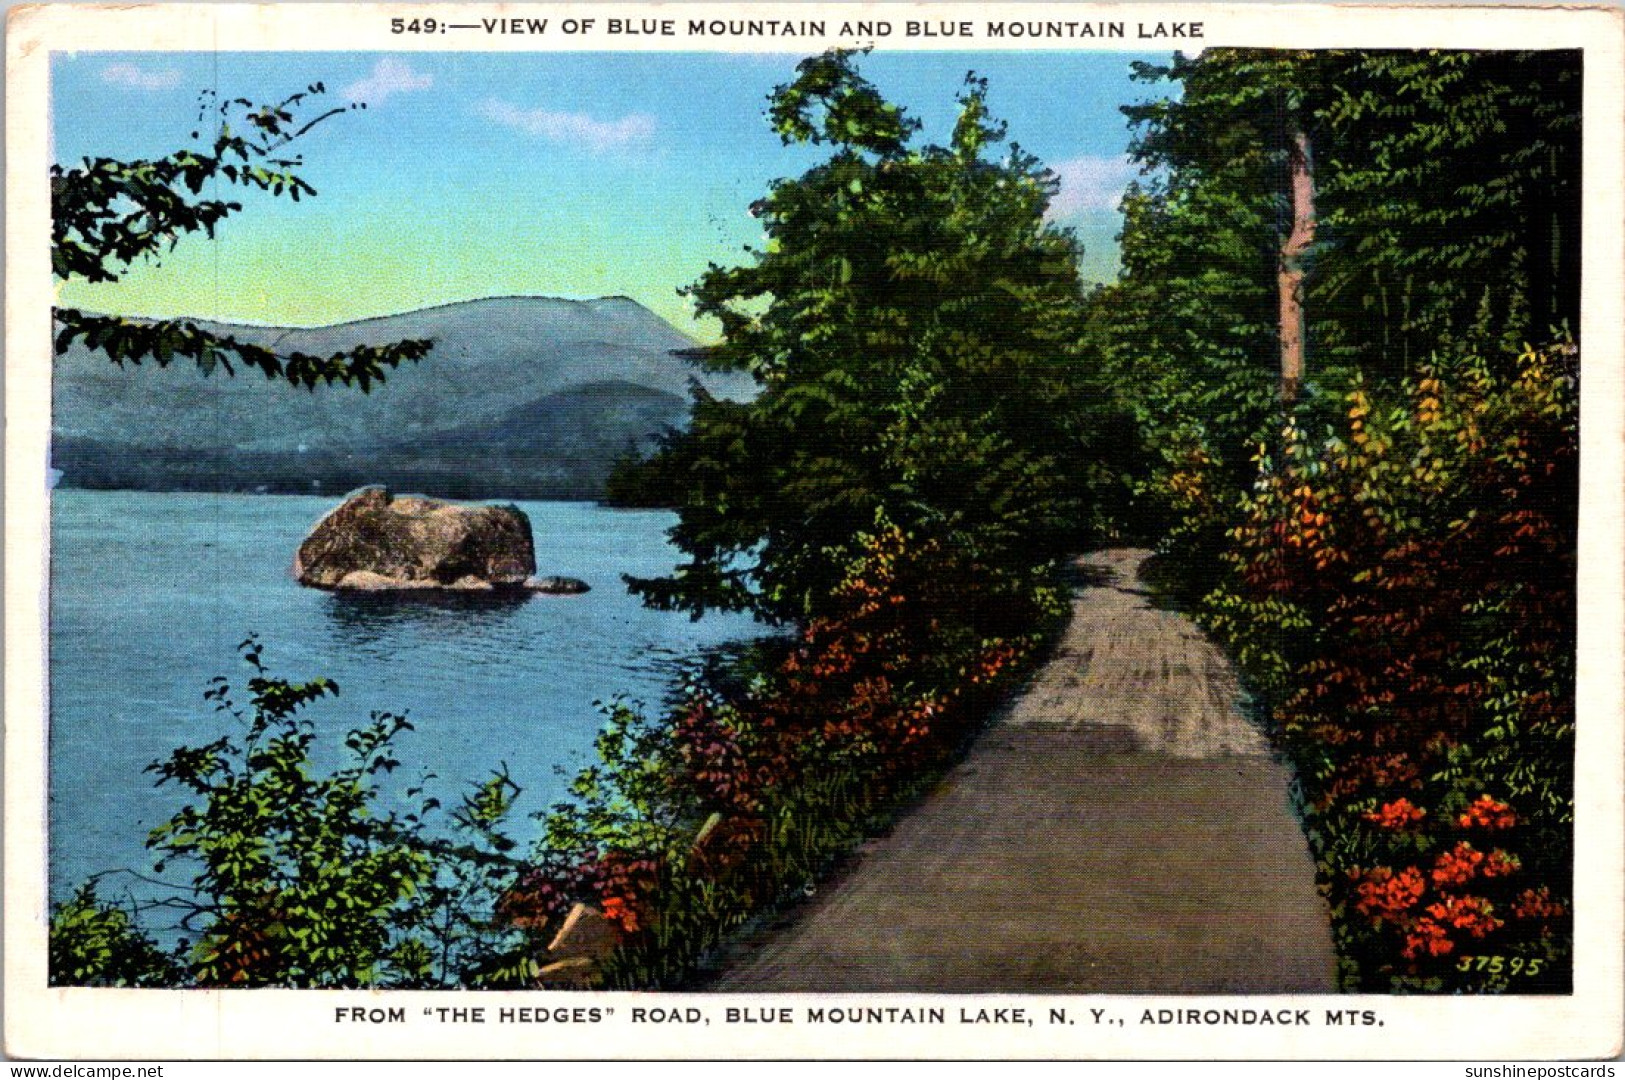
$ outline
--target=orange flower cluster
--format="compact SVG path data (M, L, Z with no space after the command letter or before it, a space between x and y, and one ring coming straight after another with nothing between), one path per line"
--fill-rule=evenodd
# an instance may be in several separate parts
M1513 915L1521 919L1551 919L1561 916L1565 910L1563 905L1552 900L1549 887L1543 886L1537 889L1527 889L1522 892L1512 906Z
M1433 919L1425 917L1416 921L1405 936L1402 954L1406 959L1416 959L1423 955L1438 956L1450 953L1454 948L1454 943L1450 938L1446 930Z
M1431 874L1434 884L1439 886L1464 884L1475 876L1485 859L1484 854L1474 849L1470 843L1460 842L1453 849L1438 856Z
M1490 829L1506 829L1517 825L1517 817L1509 805L1484 794L1467 807L1466 811L1458 818L1462 828L1479 827Z
M868 538L820 617L812 618L750 686L721 693L699 687L665 716L660 738L642 748L656 755L652 774L686 816L706 822L679 861L666 849L605 850L602 840L533 868L504 899L500 913L513 925L540 928L556 922L577 902L591 903L627 935L648 937L661 909L658 893L676 874L703 881L747 911L783 893L783 851L763 851L770 844L801 844L803 836L780 837L766 811L799 805L807 786L833 780L845 812L862 813L892 796L901 782L940 761L998 684L1031 653L1029 598L989 589L986 569L933 541L918 541L890 526Z
M993 645L985 650L973 663L969 672L970 681L974 686L994 681L1012 664L1019 659L1021 652L1012 643L1002 642Z
M1383 805L1377 811L1365 813L1364 818L1387 830L1401 830L1417 824L1425 817L1425 811L1411 803L1409 799L1403 797Z
M1481 898L1470 897L1448 897L1440 902L1428 905L1425 915L1415 920L1406 932L1401 955L1408 959L1417 959L1424 955L1437 957L1451 953L1456 948L1450 930L1462 931L1479 940L1505 924L1494 916L1489 902Z
M655 860L616 852L603 854L594 868L599 909L608 920L617 924L624 933L631 934L642 928L644 923L641 913L649 907L659 879L659 865Z
M1502 878L1522 868L1518 857L1499 847L1486 854L1464 840L1436 856L1426 878L1417 866L1398 871L1380 866L1365 872L1353 871L1348 875L1355 884L1355 909L1372 920L1388 920L1399 934L1402 958L1413 961L1449 955L1464 938L1481 939L1505 926L1488 898L1453 891L1477 878ZM1548 889L1526 889L1511 908L1519 918L1548 919L1562 914L1562 906L1552 901ZM1394 811L1387 816L1397 821L1406 816L1402 811ZM1429 903L1422 904L1430 882L1433 889ZM1374 820L1379 814L1365 815Z
M609 896L602 900L602 913L606 919L617 924L625 933L635 932L639 927L639 922L635 908L631 906L626 898L619 896Z
M1350 974L1362 989L1504 990L1507 982L1436 958L1472 951L1527 957L1532 934L1556 935L1564 928L1529 924L1497 931L1516 909L1548 920L1567 898L1556 880L1551 895L1529 891L1566 861L1564 800L1572 783L1574 548L1578 413L1571 348L1522 356L1516 385L1484 360L1448 360L1438 369L1419 371L1403 396L1390 384L1350 388L1346 429L1313 437L1293 423L1254 456L1258 474L1241 501L1202 519L1182 504L1181 542L1193 551L1207 550L1222 524L1230 577L1203 602L1204 618L1265 692L1284 746L1299 762L1314 843L1324 863ZM1511 802L1521 776L1540 777L1538 789Z
M1452 928L1465 931L1475 938L1481 938L1505 924L1494 916L1492 905L1485 899L1473 896L1451 896L1428 906L1426 910L1429 916Z
M1352 875L1358 879L1356 907L1363 914L1377 918L1397 919L1405 915L1420 899L1426 886L1420 870L1410 866L1396 875L1389 867L1377 867L1366 873Z
M502 895L497 906L497 916L508 925L537 932L550 926L555 927L576 902L583 901L593 905L625 934L633 934L647 927L646 912L659 883L661 867L656 859L612 851L576 859L567 859L533 867Z

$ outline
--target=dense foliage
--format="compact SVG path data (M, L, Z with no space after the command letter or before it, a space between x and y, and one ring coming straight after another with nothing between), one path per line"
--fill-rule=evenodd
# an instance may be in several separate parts
M725 335L705 362L754 375L761 394L748 404L696 396L690 425L647 461L625 460L614 483L626 500L674 502L684 563L672 577L631 583L652 604L694 612L731 607L794 626L730 669L697 674L663 714L613 703L597 752L524 860L501 829L515 793L499 773L452 816L458 840L433 840L423 791L412 814L377 814L372 775L390 771L403 718L380 714L350 738L352 763L318 780L301 711L332 688L269 679L249 641L251 709L237 713L223 684L211 692L245 734L177 753L154 769L198 799L151 835L155 851L198 867L185 909L199 939L172 956L88 888L54 912L53 979L126 985L548 985L542 945L580 903L601 912L620 944L591 978L614 987L677 986L731 929L800 893L947 764L1065 616L1059 558L1123 530L1160 534L1159 578L1237 658L1265 726L1297 768L1302 815L1349 990L1559 992L1571 987L1579 346L1565 327L1577 322L1579 72L1576 54L1209 51L1140 73L1177 84L1177 96L1128 109L1146 176L1126 194L1122 280L1082 298L1071 237L1044 221L1054 178L1020 150L989 160L1004 129L987 118L985 84L970 79L950 143L916 147L917 124L863 78L846 52L811 58L770 98L768 116L786 142L828 147L828 158L755 204L768 241L745 267L712 267L690 292Z
M1235 575L1205 600L1206 621L1243 661L1274 713L1307 795L1306 823L1334 911L1347 982L1358 989L1567 989L1572 857L1577 457L1574 349L1525 352L1516 377L1496 377L1482 360L1432 368L1392 395L1357 384L1346 394L1347 413L1337 433L1317 438L1290 426L1278 452L1265 455L1227 557Z
M49 931L48 970L52 985L128 987L160 987L181 985L185 971L171 954L158 945L126 908L103 901L94 881L83 884L68 901L53 907Z
M604 764L579 776L575 803L556 806L534 867L505 899L504 910L522 925L556 926L575 903L587 903L616 920L626 938L605 977L611 985L639 987L681 984L709 946L765 908L797 898L943 767L1055 626L1064 609L1058 593L1033 580L1024 633L981 639L967 626L965 611L990 597L984 582L955 574L958 557L883 520L853 541L859 552L824 606L789 647L762 661L760 677L732 692L697 683L666 716L651 717L619 704L598 746Z
M161 947L129 908L100 899L94 881L52 911L50 978L57 985L248 987L456 986L515 977L504 968L523 936L495 919L495 901L516 863L506 853L515 845L500 831L517 791L502 772L475 788L442 823L437 800L420 785L405 789L408 809L381 813L377 776L398 768L393 742L412 726L404 715L378 712L345 738L346 763L324 774L313 764L317 737L306 707L339 691L329 679L295 683L268 674L256 639L243 642L243 655L252 670L247 708L237 705L231 685L219 677L203 695L235 730L206 745L182 747L149 767L160 785L176 784L190 799L147 838L159 874L190 866L189 884L176 884L152 905L171 913L169 925L187 936Z
M1156 453L1141 486L1142 509L1162 530L1160 576L1234 652L1266 720L1298 767L1308 833L1334 917L1345 987L1368 990L1552 990L1568 985L1572 850L1578 350L1565 335L1578 307L1579 66L1577 54L1207 51L1140 74L1178 84L1179 96L1124 110L1138 126L1134 151L1150 171L1126 196L1122 281L1093 297L1089 328ZM1314 227L1302 292L1310 348L1301 395L1282 394L1280 280L1298 198L1290 187L1297 140L1312 151Z
M855 538L881 514L908 533L936 541L998 575L1063 555L1106 526L1123 490L1111 463L1127 452L1126 431L1100 403L1109 401L1077 349L1081 300L1074 242L1044 220L1055 177L1015 147L1001 161L988 158L1005 129L988 118L984 82L968 80L949 144L914 146L917 123L858 74L850 54L836 52L806 60L770 101L769 115L784 142L829 146L830 158L798 178L778 180L753 209L768 239L749 266L711 268L690 291L700 313L720 320L725 339L705 357L713 368L749 372L762 388L751 403L697 400L690 425L647 468L670 485L681 520L672 537L689 559L672 578L634 582L634 590L657 605L694 611L717 607L749 610L773 620L818 615L856 554Z
M770 99L769 116L784 141L829 146L830 158L798 178L780 180L754 208L769 241L749 266L711 269L691 291L701 312L720 319L725 338L705 362L754 375L762 390L751 403L696 399L691 424L650 461L623 471L616 487L628 498L665 490L680 516L671 536L690 559L673 578L632 583L652 604L684 609L739 608L799 626L794 647L757 657L754 679L732 690L701 681L669 715L654 720L620 708L600 748L607 765L579 779L580 807L557 810L535 868L507 899L520 921L553 925L578 901L613 915L629 937L610 979L632 985L669 984L728 928L810 884L949 757L1006 683L1035 653L1065 609L1055 578L1058 560L1109 529L1127 490L1114 464L1130 451L1127 424L1079 353L1081 298L1073 239L1044 220L1054 177L1017 148L997 162L987 156L1005 132L987 116L985 83L969 78L949 145L912 146L917 124L858 74L850 53L809 58Z
M317 191L296 172L304 162L289 146L328 119L364 105L332 107L311 116L307 113L326 91L319 82L278 102L260 105L243 98L220 101L212 90L202 93L193 145L158 158L123 161L105 157L85 158L78 166L51 165L52 270L58 281L115 282L138 260L155 260L187 234L201 233L212 240L220 223L243 208L242 203L203 194L224 185L298 199ZM178 356L195 362L205 375L219 368L232 375L238 365L310 390L322 383L356 385L364 391L385 380L386 370L426 357L433 343L423 339L362 346L323 357L299 352L283 353L181 320L125 318L60 307L54 309L56 354L61 355L78 339L119 365L152 362L165 367Z
M1140 510L1160 527L1191 534L1189 548L1213 553L1223 547L1222 528L1199 529L1180 505L1179 473L1199 465L1220 488L1203 492L1231 514L1252 480L1254 449L1278 435L1279 289L1283 245L1291 228L1289 180L1292 132L1301 132L1312 154L1317 219L1305 288L1309 357L1300 416L1325 423L1339 412L1342 388L1356 374L1384 387L1411 375L1437 351L1479 354L1505 374L1524 343L1550 340L1560 327L1578 325L1579 62L1577 53L1287 52L1219 49L1138 70L1144 80L1177 84L1178 96L1123 109L1136 126L1131 151L1148 172L1125 196L1121 280L1092 298L1090 340L1103 354L1140 423L1155 482L1143 488ZM1195 592L1212 584L1211 575L1196 574Z
M178 961L193 985L525 985L542 978L543 945L577 903L588 903L618 928L623 944L598 978L636 987L679 982L708 947L754 912L800 893L950 757L1065 611L1055 579L1057 557L1086 543L1118 479L1084 448L1110 434L1090 429L1101 393L1078 374L1079 284L1071 238L1043 221L1054 179L1019 151L995 165L983 153L1002 133L986 117L982 83L969 82L951 146L907 149L914 125L836 53L806 61L772 100L771 116L786 139L833 144L833 158L798 180L780 181L760 207L771 242L751 268L710 270L694 293L727 333L714 363L753 372L764 391L748 405L699 398L689 434L672 438L644 474L678 480L678 542L695 560L672 580L638 584L654 602L687 608L738 607L800 624L798 637L763 647L742 672L697 680L668 715L652 717L616 704L598 744L602 764L576 777L573 801L554 808L531 860L517 867L498 828L508 793L488 788L490 813L468 815L481 843L450 846L427 839L425 814L376 816L371 774L392 769L391 743L405 719L383 714L349 739L355 762L319 781L310 776L311 731L297 714L330 686L254 679L247 740L180 750L158 770L202 799L152 835L159 854L200 864L190 916L203 933ZM765 295L764 313L746 318L730 305ZM104 962L99 980L117 981L121 968ZM96 958L60 967L85 975Z

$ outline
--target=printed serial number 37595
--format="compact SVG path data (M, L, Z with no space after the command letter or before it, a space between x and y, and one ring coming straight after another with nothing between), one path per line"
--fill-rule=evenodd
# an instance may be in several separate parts
M1524 975L1533 977L1539 974L1545 962L1544 958L1525 959L1521 957L1485 956L1464 956L1456 966L1457 970L1463 972L1474 971L1498 974L1505 972L1511 975Z

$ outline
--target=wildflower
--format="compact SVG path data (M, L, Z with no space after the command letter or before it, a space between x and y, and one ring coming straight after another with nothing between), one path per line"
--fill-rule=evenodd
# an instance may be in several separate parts
M1415 905L1424 891L1425 885L1421 872L1416 867L1409 867L1395 875L1389 867L1377 867L1364 876L1356 887L1357 896L1356 907L1361 913L1376 918L1398 918Z
M1407 933L1402 953L1406 959L1416 959L1425 952L1428 956L1438 956L1450 953L1454 948L1454 943L1444 928L1431 918L1423 917L1417 921Z
M1474 876L1485 859L1484 854L1476 850L1468 842L1460 842L1451 850L1440 855L1436 861L1431 877L1435 885L1457 885L1465 883Z
M1421 821L1425 815L1425 811L1411 803L1408 799L1403 797L1381 806L1378 810L1364 814L1365 819L1374 823L1381 828L1391 830L1399 830L1411 827Z
M1509 805L1484 794L1467 807L1466 811L1459 817L1459 824L1464 828L1476 826L1491 829L1501 829L1513 827L1517 821L1516 816Z
M627 933L635 933L639 927L639 922L635 908L624 897L610 896L603 898L601 903L602 913L606 919L616 924Z
M1429 916L1456 929L1464 930L1476 938L1481 938L1491 931L1499 928L1505 924L1493 915L1493 910L1489 902L1480 897L1466 896L1456 897L1452 896L1428 906L1426 910Z
M1526 889L1513 904L1512 909L1514 916L1523 919L1545 919L1560 916L1564 910L1562 905L1553 901L1548 887L1543 886L1538 889Z

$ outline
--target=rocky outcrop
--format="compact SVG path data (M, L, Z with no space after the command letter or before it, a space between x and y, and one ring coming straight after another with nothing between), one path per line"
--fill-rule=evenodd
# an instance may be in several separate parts
M526 588L536 567L530 520L515 506L454 504L416 496L395 497L379 486L359 489L319 521L301 545L293 567L299 583L322 589L373 591L412 589L441 589L471 591Z
M523 585L529 591L554 595L576 595L590 591L590 586L585 582L577 578L553 576L530 578Z
M569 913L561 927L547 947L546 962L538 971L538 986L547 989L589 989L597 986L602 966L626 938L620 927L599 911L578 902Z

